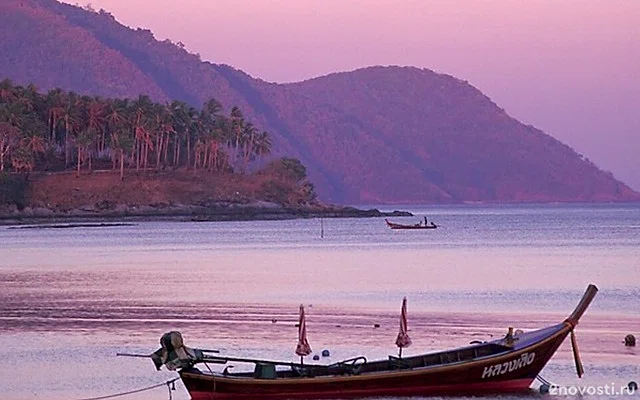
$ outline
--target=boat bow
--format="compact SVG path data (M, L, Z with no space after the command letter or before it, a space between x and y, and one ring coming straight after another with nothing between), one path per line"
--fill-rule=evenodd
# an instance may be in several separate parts
M572 313L565 321L570 327L572 350L577 374L580 379L584 374L584 369L581 360L578 347L576 335L574 330L583 314L584 314L598 292L598 288L594 285L590 284L587 289L581 300Z

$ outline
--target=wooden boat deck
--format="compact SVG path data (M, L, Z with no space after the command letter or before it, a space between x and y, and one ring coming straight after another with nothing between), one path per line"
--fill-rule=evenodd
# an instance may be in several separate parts
M365 362L365 357L357 357L355 363L350 363L349 360L329 365L308 365L304 366L292 365L290 369L275 370L275 379L309 377L323 377L377 373L383 373L397 370L420 369L431 367L440 367L445 365L462 363L494 357L503 354L508 354L534 344L542 338L552 335L567 327L564 323L555 326L533 331L516 336L512 346L504 345L504 339L472 345L455 349L400 358L390 355L388 359ZM235 372L224 374L213 373L213 375L222 376L229 378L259 379L255 372Z

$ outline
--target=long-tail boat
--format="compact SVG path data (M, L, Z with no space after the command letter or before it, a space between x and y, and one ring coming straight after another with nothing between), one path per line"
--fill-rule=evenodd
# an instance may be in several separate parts
M426 229L435 229L438 227L432 220L428 225L425 221L425 224L419 223L411 225L412 224L402 224L391 222L387 219L385 219L386 224L390 229L397 230L403 230Z
M497 340L475 344L455 349L399 358L395 356L372 362L362 356L327 365L319 365L219 356L207 350L191 349L183 345L179 332L170 332L161 339L162 348L151 356L159 369L164 364L168 369L177 370L193 400L302 398L306 399L387 396L414 396L480 394L527 391L534 380L565 339L570 334L577 374L581 377L584 372L579 355L574 331L580 319L592 301L598 290L595 285L589 285L583 297L573 312L561 323L525 333L509 329L505 336ZM213 372L208 364L226 364L231 362L246 362L255 364L254 372L229 372L228 367L222 372ZM206 372L196 368L200 364L206 365Z

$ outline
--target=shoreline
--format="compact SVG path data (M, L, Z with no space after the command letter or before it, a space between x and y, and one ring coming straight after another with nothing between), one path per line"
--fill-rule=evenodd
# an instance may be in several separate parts
M0 226L42 225L71 224L70 228L86 225L97 226L95 225L111 226L115 223L126 223L160 221L193 222L237 221L283 220L315 218L360 218L414 216L411 212L403 211L382 212L377 209L360 209L348 206L321 205L289 207L278 204L261 201L249 203L219 203L204 205L161 204L141 206L127 206L121 205L105 210L90 206L63 211L59 211L41 207L33 208L27 207L22 210L0 210Z

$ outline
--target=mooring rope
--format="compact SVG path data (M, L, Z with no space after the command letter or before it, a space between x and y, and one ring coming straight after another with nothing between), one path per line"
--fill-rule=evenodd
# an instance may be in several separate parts
M545 394L549 393L550 389L553 388L559 388L564 386L560 385L551 382L546 379L539 374L536 377L542 384L539 389L541 394Z
M170 385L181 378L174 378L174 379L154 385L147 387L130 391L124 392L108 395L96 397L77 399L78 400L101 400L119 397L128 395L142 392L158 388L163 386L167 386L169 390L169 399L171 400L172 395L171 394L171 390L175 388Z
M540 382L549 386L559 386L553 384L549 381L547 380L539 374L536 377Z

